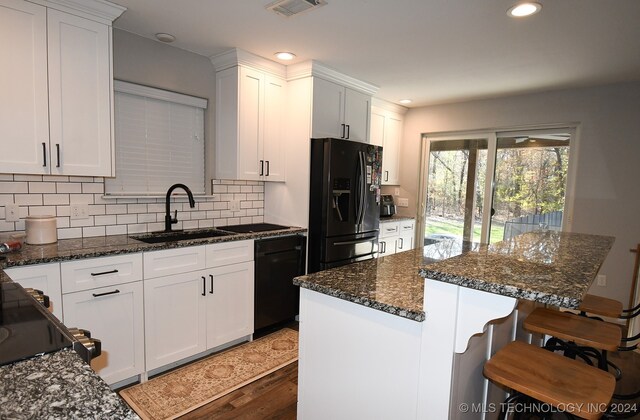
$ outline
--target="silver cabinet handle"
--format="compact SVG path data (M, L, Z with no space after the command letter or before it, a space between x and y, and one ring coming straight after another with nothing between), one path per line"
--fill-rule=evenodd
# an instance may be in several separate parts
M399 239L399 249L403 249L403 238L399 238L398 241Z

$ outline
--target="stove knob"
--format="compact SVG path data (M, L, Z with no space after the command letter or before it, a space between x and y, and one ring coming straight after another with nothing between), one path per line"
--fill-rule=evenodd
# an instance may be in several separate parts
M44 294L44 292L40 290L31 288L25 288L25 291L37 301L45 307L48 308L50 307L50 300L48 296Z
M98 339L94 339L82 336L78 340L84 347L87 351L89 355L90 360L95 358L101 355L101 341Z

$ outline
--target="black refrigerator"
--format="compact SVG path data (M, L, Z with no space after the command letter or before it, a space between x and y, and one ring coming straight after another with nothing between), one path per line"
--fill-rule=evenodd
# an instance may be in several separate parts
M308 238L308 272L310 273L359 261L377 257L378 240L382 147L341 139L311 139L310 198Z

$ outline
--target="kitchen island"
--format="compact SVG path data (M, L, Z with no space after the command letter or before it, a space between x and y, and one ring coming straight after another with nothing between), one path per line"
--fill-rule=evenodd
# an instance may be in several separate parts
M497 349L517 338L523 311L517 303L525 302L575 308L586 293L613 243L613 237L540 231L527 233L495 245L481 245L457 241L445 241L418 249L296 278L293 282L301 287L298 419L341 418L483 418L483 413L464 410L460 404L488 404L501 401L503 395L482 377L482 365Z

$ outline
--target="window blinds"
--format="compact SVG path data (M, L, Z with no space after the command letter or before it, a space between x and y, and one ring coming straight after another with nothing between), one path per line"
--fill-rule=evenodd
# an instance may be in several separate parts
M115 82L115 139L116 177L105 179L105 190L107 194L120 195L164 195L168 188L175 183L182 183L188 186L194 194L205 194L204 169L204 110L208 104L206 100L176 93L119 81Z

